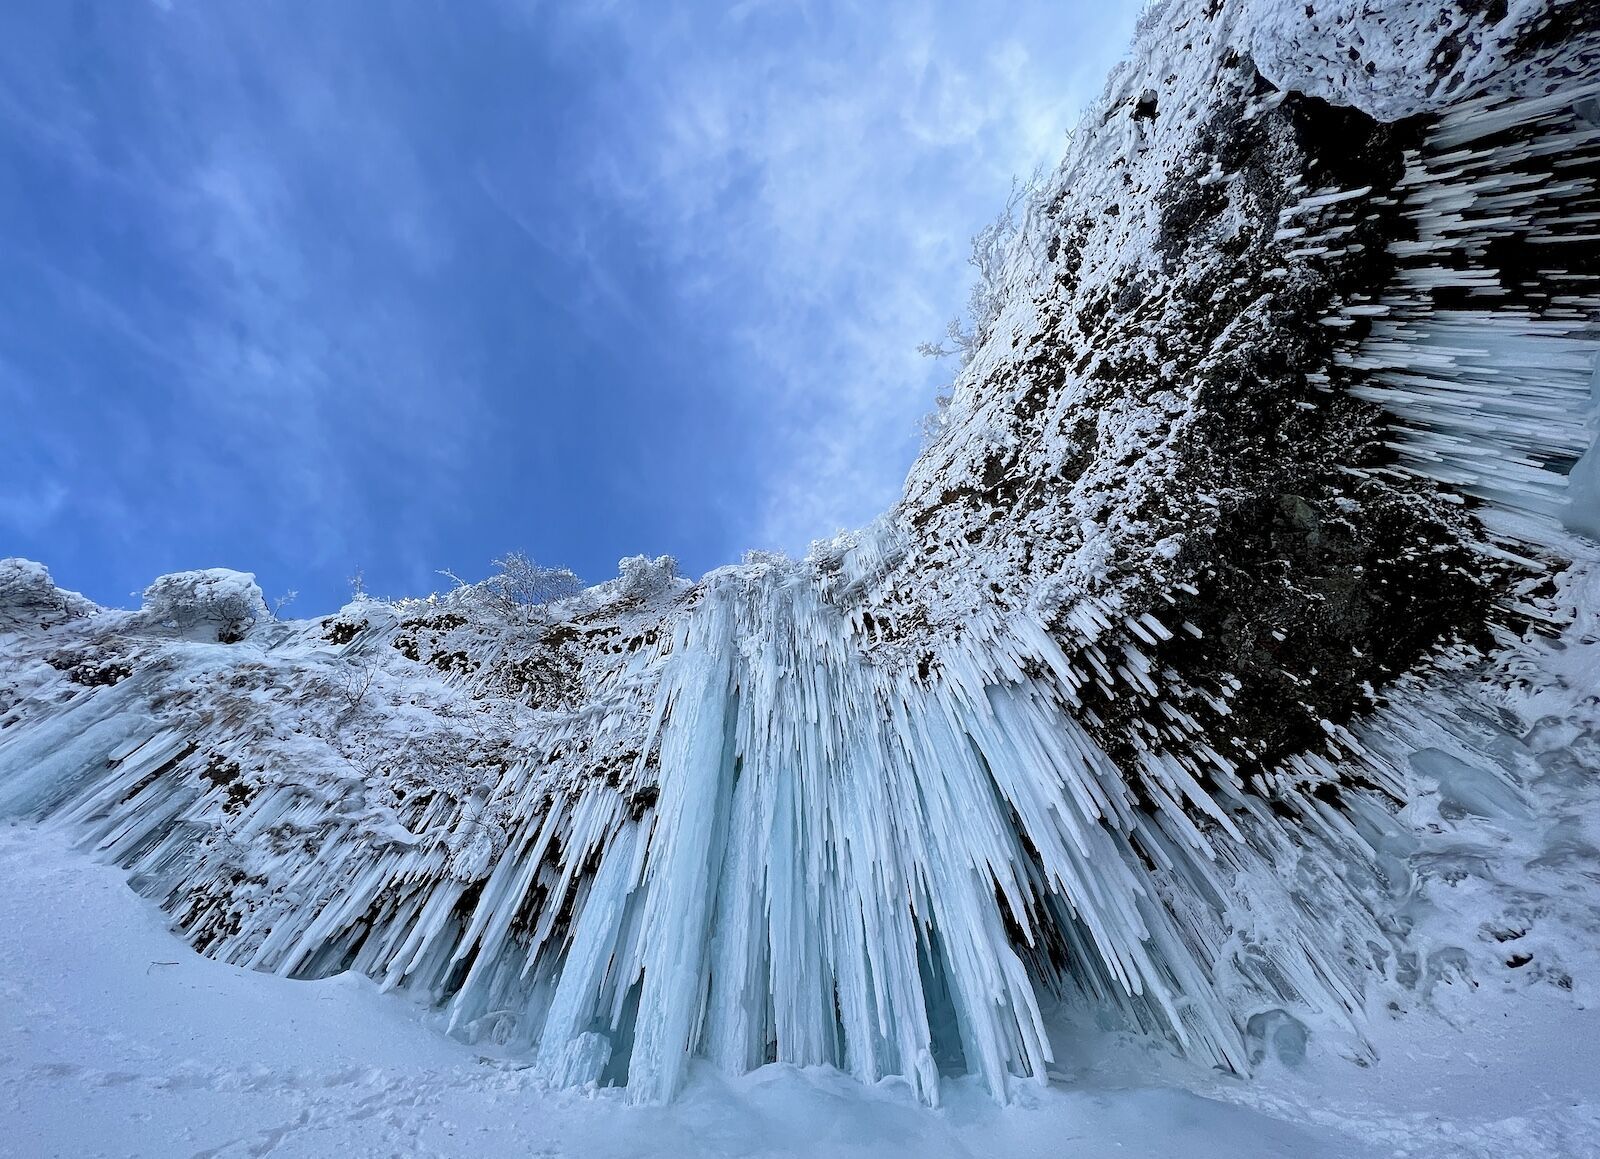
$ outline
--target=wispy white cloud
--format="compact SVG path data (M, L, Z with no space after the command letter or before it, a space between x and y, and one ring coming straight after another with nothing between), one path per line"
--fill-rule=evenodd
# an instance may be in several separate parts
M353 531L374 526L372 503L384 500L352 477L364 455L413 464L412 476L429 480L430 502L449 505L451 483L485 414L476 392L450 374L428 296L415 288L450 254L450 237L435 225L429 179L394 120L396 110L370 89L362 59L301 61L292 48L269 38L292 30L270 26L224 30L249 44L256 73L231 88L211 81L222 116L198 132L185 185L165 205L178 231L187 233L187 268L202 279L210 306L188 318L190 362L185 382L196 404L210 409L239 434L238 449L268 457L277 492L266 498L296 513L275 529L285 550L310 553L311 562L329 562L375 544L352 545ZM396 471L393 499L403 500L406 473ZM264 82L270 86L265 98L250 92Z
M68 489L58 480L46 479L25 490L0 495L0 523L6 524L25 532L35 532L49 525L63 511L68 495Z
M616 135L597 144L590 173L597 189L648 221L677 268L682 292L734 326L744 390L760 395L768 429L752 433L769 468L747 510L730 518L730 539L800 551L811 538L860 523L893 502L916 445L916 426L950 368L931 365L914 353L965 303L968 239L1003 206L1011 178L1057 160L1067 130L1131 35L1137 0L993 15L906 0L886 5L749 3L720 16L618 20L628 55Z
M145 470L166 474L177 489L161 509L117 507L153 537L169 534L166 520L251 521L262 553L321 565L355 552L372 552L373 505L385 498L353 480L352 460L363 456L419 464L396 478L427 478L442 503L482 413L476 393L453 378L425 297L415 289L450 256L450 238L437 226L433 176L417 158L384 86L386 64L250 6L161 5L116 14L138 49L139 67L98 78L73 77L57 54L74 36L40 19L26 26L40 52L10 54L0 93L0 131L30 142L127 223L142 269L104 252L27 254L33 274L68 306L74 322L144 360L150 378L163 384L182 426L161 433L150 409L126 432L132 446L155 439ZM127 368L92 367L109 404ZM9 505L0 520L18 523Z
M967 239L1003 205L1011 175L1054 160L1069 124L1127 38L1138 0L1040 6L1004 15L926 0L566 5L504 0L499 7L397 4L379 21L357 7L179 3L84 10L33 0L0 15L0 162L27 177L0 190L13 299L35 303L0 319L0 359L13 356L30 421L23 455L0 471L16 499L0 509L0 534L54 519L37 548L117 557L115 568L227 563L283 573L304 592L361 561L387 590L427 587L439 565L467 566L517 545L595 574L620 554L654 547L706 567L756 545L802 550L809 539L867 519L893 500L916 445L916 424L949 371L914 354L965 301Z

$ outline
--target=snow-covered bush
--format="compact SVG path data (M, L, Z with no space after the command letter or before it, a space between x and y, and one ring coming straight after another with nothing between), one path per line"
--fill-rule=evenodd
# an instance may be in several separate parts
M148 625L172 630L182 635L228 643L237 642L254 625L267 619L269 614L262 592L253 575L222 568L172 573L160 577L144 590L141 615Z
M458 610L488 612L512 622L527 622L535 618L534 609L580 594L584 589L582 580L568 568L542 566L522 552L513 552L493 562L498 571L482 581L471 584L448 569L440 572L458 585L442 598L442 602Z
M482 584L486 592L508 612L542 605L573 596L583 590L583 583L575 573L565 567L549 567L538 564L523 552L513 552L493 562L500 570Z
M0 560L0 628L50 626L55 623L91 614L97 608L93 603L77 593L57 589L45 565L26 559L12 557Z
M676 559L668 554L651 559L643 554L619 560L619 578L616 582L618 595L626 599L645 601L665 590L676 577Z

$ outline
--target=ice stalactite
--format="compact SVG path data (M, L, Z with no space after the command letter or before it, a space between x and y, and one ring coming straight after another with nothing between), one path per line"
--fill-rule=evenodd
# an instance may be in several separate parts
M425 601L359 601L321 622L268 623L249 578L225 571L167 578L137 614L97 610L55 589L38 565L0 565L0 812L68 825L164 909L195 948L228 962L299 977L354 969L442 1008L450 1032L528 1056L553 1083L625 1083L638 1100L670 1098L694 1056L736 1073L771 1061L839 1066L866 1082L897 1075L932 1103L944 1073L973 1072L1002 1100L1015 1077L1044 1081L1051 1063L1047 1006L1078 1005L1235 1073L1250 1069L1249 1027L1279 1018L1357 1034L1375 981L1405 982L1410 833L1395 811L1414 797L1416 750L1448 751L1481 709L1483 675L1571 611L1548 576L1595 549L1569 532L1593 433L1585 406L1600 345L1600 158L1594 30L1574 4L1493 23L1466 8L1448 29L1395 2L1390 45L1419 76L1371 79L1342 16L1298 57L1276 44L1268 76L1247 55L1275 7L1183 2L1157 8L1057 172L1030 203L943 426L886 516L795 561L762 555L689 583L664 561L627 560L619 580L528 612L465 590ZM1461 792L1498 809L1516 790L1495 781Z
M1362 374L1354 393L1380 403L1402 420L1395 443L1405 469L1481 502L1477 515L1491 534L1532 545L1560 544L1572 469L1595 440L1590 412L1600 326L1595 314L1594 235L1600 227L1600 77L1562 85L1547 95L1523 98L1492 94L1465 101L1437 119L1400 183L1411 236L1392 243L1401 267L1393 287L1374 304L1346 307L1376 316L1372 334L1343 363Z

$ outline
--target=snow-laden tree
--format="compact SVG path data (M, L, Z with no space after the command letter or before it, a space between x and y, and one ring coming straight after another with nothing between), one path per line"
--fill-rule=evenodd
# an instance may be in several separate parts
M583 582L569 568L540 565L521 551L509 553L493 562L498 571L483 582L484 590L503 611L511 615L521 610L538 607L572 597L583 590Z

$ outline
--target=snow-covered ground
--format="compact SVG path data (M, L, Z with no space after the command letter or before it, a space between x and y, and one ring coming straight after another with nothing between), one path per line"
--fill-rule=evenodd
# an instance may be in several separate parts
M317 982L290 981L203 959L166 931L161 914L129 891L121 873L71 848L60 830L12 825L0 833L0 985L9 1014L0 1028L0 1153L19 1156L582 1156L594 1159L644 1155L1099 1156L1571 1156L1600 1153L1600 1013L1554 991L1462 990L1440 1008L1373 1028L1379 1060L1366 1069L1315 1048L1298 1069L1273 1064L1251 1084L1196 1071L1110 1037L1062 1039L1060 1078L1045 1091L1019 1083L1015 1105L998 1107L970 1080L947 1082L943 1109L924 1108L897 1082L868 1088L831 1069L769 1066L732 1081L703 1066L678 1101L664 1107L629 1107L618 1090L548 1090L516 1063L490 1058L437 1032L423 1009L349 973Z

